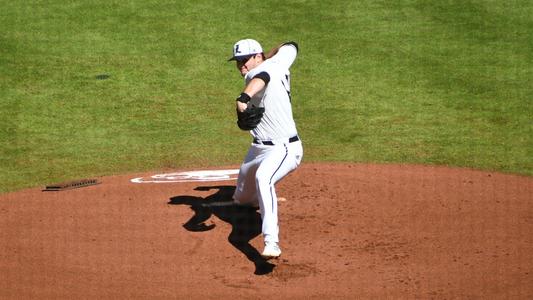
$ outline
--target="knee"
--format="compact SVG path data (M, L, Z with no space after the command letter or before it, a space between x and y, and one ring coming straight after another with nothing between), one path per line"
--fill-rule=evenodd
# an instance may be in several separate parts
M269 178L266 176L261 176L261 174L256 174L256 175L255 179L257 188L260 189L264 187L269 187L271 184L270 178Z

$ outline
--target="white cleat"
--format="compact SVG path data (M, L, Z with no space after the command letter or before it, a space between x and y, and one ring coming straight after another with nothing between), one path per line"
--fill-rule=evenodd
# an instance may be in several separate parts
M281 250L277 242L265 242L265 247L261 255L262 257L266 259L277 258L281 255Z

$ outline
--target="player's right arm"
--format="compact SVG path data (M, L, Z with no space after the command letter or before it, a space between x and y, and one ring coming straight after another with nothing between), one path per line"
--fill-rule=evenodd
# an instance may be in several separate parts
M290 42L283 43L276 47L272 49L265 55L265 59L271 59L283 65L288 69L290 68L296 58L298 50L298 43L290 41Z

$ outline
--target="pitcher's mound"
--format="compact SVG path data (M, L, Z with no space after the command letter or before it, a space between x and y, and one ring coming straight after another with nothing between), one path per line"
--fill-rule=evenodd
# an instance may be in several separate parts
M260 213L253 207L234 206L230 202L235 182L233 178L207 181L134 183L131 179L149 177L155 174L138 174L101 178L98 185L55 192L44 192L38 188L0 195L0 299L84 298L101 299L153 298L202 299L254 299L275 297L284 299L373 298L427 298L532 299L533 293L533 178L461 169L422 166L305 163L277 186L277 194L288 200L279 202L282 257L276 260L263 261L259 254L262 250Z

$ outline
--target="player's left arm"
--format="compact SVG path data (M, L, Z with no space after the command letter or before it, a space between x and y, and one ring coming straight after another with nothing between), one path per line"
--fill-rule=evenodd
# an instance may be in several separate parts
M269 74L265 71L264 71L257 74L249 81L244 90L236 100L237 122L238 127L242 130L252 130L257 127L261 120L265 111L265 107L248 106L249 102L254 95L260 91L265 88L270 80Z
M270 76L267 71L263 71L253 77L251 81L247 84L244 90L241 94L237 99L237 108L236 106L238 112L243 112L247 108L247 104L254 95L260 91L264 89L270 80Z

